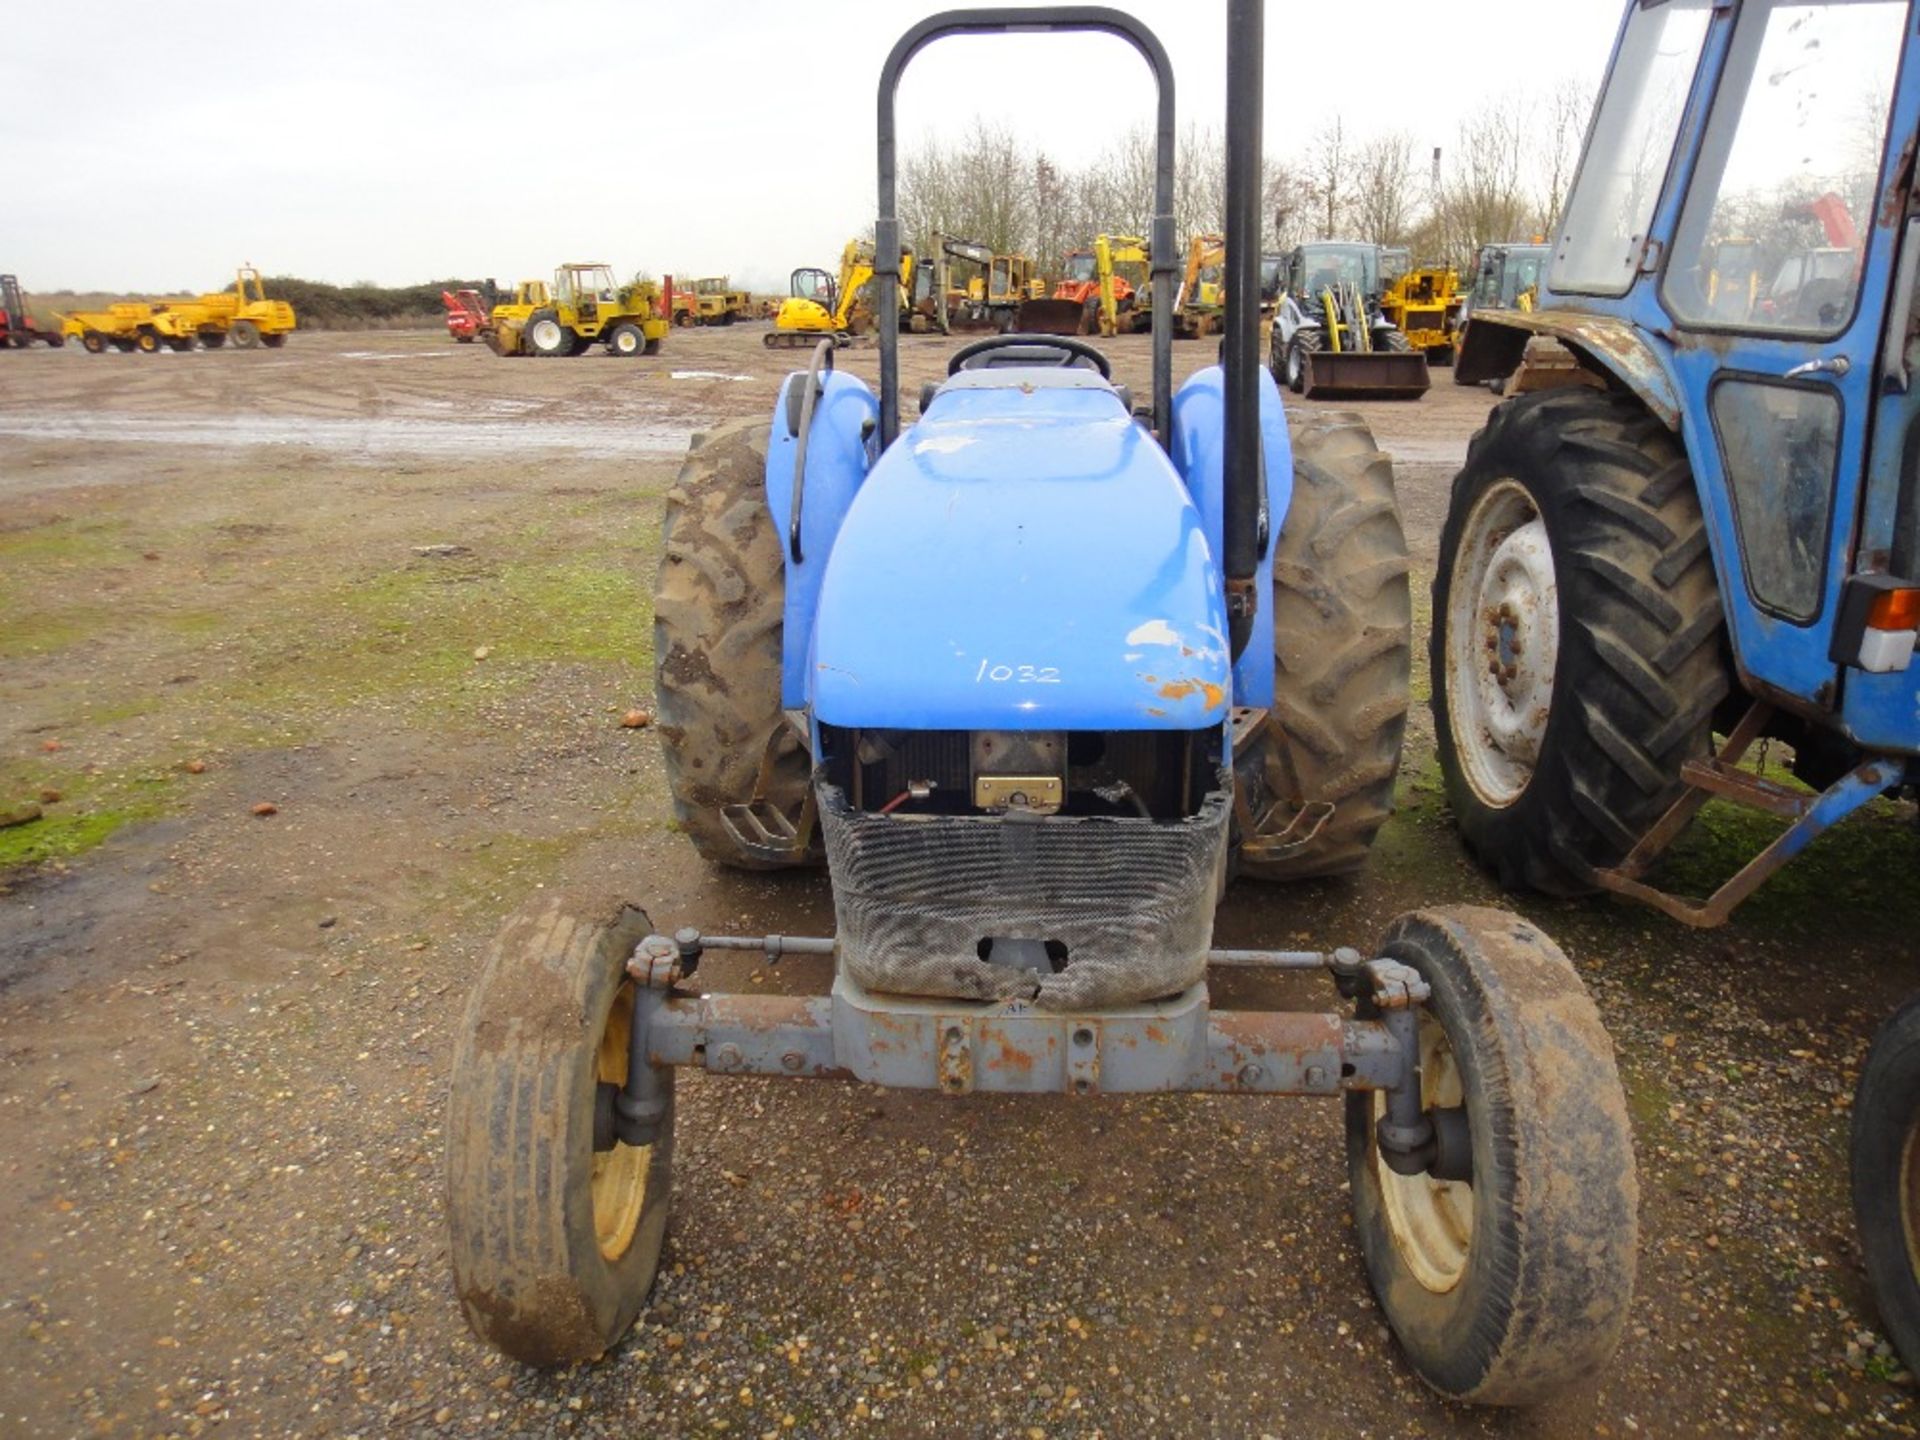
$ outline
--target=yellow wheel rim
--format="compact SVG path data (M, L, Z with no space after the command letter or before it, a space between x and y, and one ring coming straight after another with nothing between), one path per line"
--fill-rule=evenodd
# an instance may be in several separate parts
M613 1149L593 1154L591 1187L597 1242L604 1260L618 1260L631 1246L645 1207L653 1146L632 1146L616 1141ZM632 981L625 981L617 992L597 1049L597 1081L623 1086L627 1078L634 991Z
M1376 1145L1372 1153L1390 1236L1417 1282L1432 1293L1447 1293L1460 1283L1467 1270L1474 1215L1474 1198L1470 1183L1440 1180L1428 1174L1401 1176L1385 1164ZM1460 1073L1442 1025L1425 1009L1420 1013L1419 1036L1422 1101L1425 1109L1458 1107L1464 1102ZM1375 1122L1385 1116L1385 1092L1375 1092Z

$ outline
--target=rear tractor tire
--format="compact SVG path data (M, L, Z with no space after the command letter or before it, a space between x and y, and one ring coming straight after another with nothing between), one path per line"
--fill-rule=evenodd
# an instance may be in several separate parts
M261 343L268 348L278 349L284 347L287 337L283 331L278 333L261 333Z
M1465 1119L1469 1163L1464 1180L1400 1174L1385 1164L1376 1137L1385 1102L1381 1092L1349 1092L1346 1101L1347 1154L1357 1236L1371 1287L1415 1370L1446 1396L1481 1404L1534 1404L1602 1369L1617 1347L1628 1319L1636 1270L1638 1189L1630 1123L1612 1046L1588 993L1564 954L1541 931L1507 911L1476 907L1450 907L1400 916L1390 927L1378 952L1417 969L1432 991L1417 1020L1423 1109Z
M523 346L527 353L537 357L550 358L570 356L573 352L573 333L560 322L555 311L551 309L538 309L529 316L523 329Z
M89 354L101 354L108 348L108 338L98 331L85 331L81 338L82 348Z
M227 340L227 335L220 331L202 331L199 337L200 341L204 348L209 350L223 348Z
M1272 638L1276 659L1275 702L1261 744L1250 801L1259 843L1297 832L1300 840L1260 858L1243 846L1238 870L1254 878L1281 881L1349 873L1364 864L1376 834L1390 816L1409 703L1411 648L1411 604L1408 552L1395 498L1391 461L1377 449L1365 420L1350 412L1290 412L1294 488L1274 554Z
M596 1120L606 1121L611 1092L626 1081L635 990L624 964L650 929L646 916L633 907L553 899L510 919L494 943L470 997L453 1056L447 1123L449 1252L460 1303L475 1334L523 1364L554 1366L598 1357L629 1329L653 1282L667 1227L671 1197L673 1070L660 1070L667 1108L654 1143L635 1147L608 1136L606 1148L596 1147Z
M766 800L796 822L809 795L811 763L806 748L786 723L781 706L784 575L783 547L765 500L768 429L765 420L740 420L698 436L667 498L655 602L656 695L665 766L676 816L703 859L750 871L786 867L744 850L721 818L725 806L753 802L762 762L772 746L773 762ZM818 833L811 851L803 863L819 863Z
M134 343L139 352L145 354L157 353L162 347L164 342L157 332L149 330L141 330L136 335Z
M1569 386L1515 398L1495 408L1454 483L1434 584L1430 658L1437 747L1448 798L1464 842L1505 886L1565 895L1592 890L1592 871L1615 865L1682 792L1682 764L1707 752L1715 707L1728 690L1721 605L1696 490L1684 451L1671 432L1631 397Z
M1853 1199L1867 1270L1888 1336L1910 1371L1920 1371L1920 995L1908 1000L1882 1027L1869 1054L1854 1098L1852 1127L1851 1172Z

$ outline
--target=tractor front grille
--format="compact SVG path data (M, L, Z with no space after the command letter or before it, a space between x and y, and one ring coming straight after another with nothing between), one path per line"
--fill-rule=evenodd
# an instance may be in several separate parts
M833 884L841 962L851 977L871 990L987 1001L1025 996L1047 1010L1078 1010L1137 1003L1176 994L1203 977L1225 853L1232 789L1224 771L1193 815L1175 819L1088 815L885 814L854 810L839 787L817 776L819 810ZM1018 953L1007 939L1045 943L1041 968L1001 963L993 952Z

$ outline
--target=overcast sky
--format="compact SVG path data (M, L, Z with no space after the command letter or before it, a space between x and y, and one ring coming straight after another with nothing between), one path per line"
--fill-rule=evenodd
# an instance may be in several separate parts
M933 6L826 0L698 4L599 0L278 0L6 0L10 103L0 109L7 201L0 209L0 263L30 290L202 288L222 283L237 263L334 282L543 275L562 259L607 260L622 272L731 273L738 282L780 289L794 265L827 264L874 213L874 92L880 62L900 32ZM1421 149L1450 145L1456 121L1527 61L1539 65L1541 90L1561 79L1597 86L1620 14L1620 0L1275 0L1268 7L1265 141L1270 154L1287 156L1337 108L1352 133L1404 127ZM1081 164L1152 112L1149 73L1123 43L1103 37L956 38L922 53L901 86L903 155L928 133L959 134L977 112L1021 127L1058 160ZM1131 7L1166 43L1177 75L1179 123L1221 121L1224 110L1225 0L1139 0ZM1500 79L1475 74L1477 55L1498 59ZM1452 33L1421 49L1440 22Z

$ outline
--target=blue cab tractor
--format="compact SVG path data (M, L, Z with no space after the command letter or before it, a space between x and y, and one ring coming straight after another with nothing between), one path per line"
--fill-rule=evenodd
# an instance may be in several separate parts
M546 903L510 921L488 955L455 1052L448 1124L450 1252L461 1303L475 1332L521 1362L554 1365L597 1356L625 1335L652 1282L668 1224L676 1069L728 1076L847 1079L905 1089L1088 1097L1156 1091L1341 1099L1358 1242L1372 1287L1416 1371L1443 1393L1489 1403L1530 1403L1597 1370L1618 1344L1634 1283L1637 1190L1624 1095L1597 1011L1565 957L1539 930L1500 910L1440 907L1399 916L1367 950L1253 951L1213 947L1214 912L1231 875L1280 880L1353 870L1388 814L1407 706L1411 619L1407 559L1387 461L1354 415L1290 419L1257 354L1262 6L1231 0L1227 175L1229 295L1223 362L1172 387L1174 76L1156 36L1125 13L1091 6L952 11L914 25L886 59L878 92L878 389L834 369L831 344L783 383L769 419L706 433L669 493L655 607L659 731L677 819L704 858L744 870L827 865L838 931L831 937L672 934L621 903ZM894 97L903 70L924 45L955 34L1100 31L1130 43L1158 82L1151 393L1135 400L1091 343L1015 333L962 346L907 422L900 395ZM710 993L698 969L714 951L832 957L829 994ZM1217 967L1324 973L1342 1003L1318 1013L1215 1008L1205 978Z
M1465 383L1512 374L1533 336L1556 340L1573 358L1555 387L1505 400L1474 440L1452 493L1433 593L1433 706L1446 789L1466 843L1507 885L1566 895L1599 889L1637 898L1690 925L1714 925L1821 832L1873 800L1920 784L1920 399L1914 375L1920 360L1920 206L1914 160L1920 129L1920 49L1908 0L1668 0L1629 4L1537 302L1531 311L1475 312L1458 368ZM1889 1023L1872 1052L1854 1108L1854 1193L1864 1246L1888 1328L1910 1365L1920 1366L1920 1003L1910 1003ZM1704 900L1669 894L1649 877L1654 865L1711 795L1768 811L1788 822L1772 844ZM1738 763L1765 736L1789 742L1799 788Z

